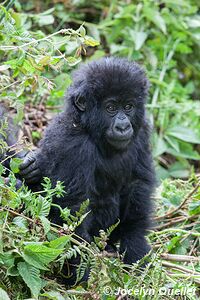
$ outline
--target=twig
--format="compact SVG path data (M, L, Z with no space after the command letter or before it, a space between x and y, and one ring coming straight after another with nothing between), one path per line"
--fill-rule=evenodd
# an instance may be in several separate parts
M198 183L189 193L184 199L179 206L174 209L173 210L168 212L164 215L160 216L154 218L154 220L159 221L157 220L162 220L164 218L169 218L171 216L183 207L184 205L197 190L200 186L200 183Z
M193 231L189 231L177 228L169 228L165 229L161 231L152 231L153 234L160 235L166 234L169 233L167 234L177 233L181 233L189 235L194 235L192 236L200 237L200 233L198 232Z
M164 224L158 225L160 226L156 226L152 229L158 230L165 229L163 228L170 227L172 225L182 222L190 220L194 218L198 218L198 215L194 215L192 216L184 217L180 217L175 219L175 218L170 220L170 221Z
M166 260L174 261L183 262L200 262L200 258L199 257L184 255L180 255L172 254L165 253L161 254L161 257Z
M95 256L102 258L106 257L111 258L115 257L113 258L119 258L119 254L116 252L112 252L102 251L101 253L97 253Z
M66 294L74 295L83 296L87 296L91 297L92 295L92 293L88 291L84 291L72 290L68 290L67 289Z
M162 260L162 265L166 267L174 269L179 270L187 274L189 273L190 274L196 275L200 276L200 273L196 271L191 270L187 268L183 267L182 266L167 262L163 261Z
M199 275L188 274L182 273L177 273L167 272L167 274L171 277L177 277L175 278L179 277L183 278L192 279L196 284L200 285L200 282Z
M193 253L196 246L198 242L198 238L197 237L193 244L189 253L189 255L193 255L191 254Z

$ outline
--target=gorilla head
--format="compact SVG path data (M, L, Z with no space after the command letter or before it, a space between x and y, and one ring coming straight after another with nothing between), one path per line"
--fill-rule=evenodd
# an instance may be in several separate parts
M83 128L91 135L93 140L99 145L103 145L106 147L111 147L117 150L126 150L128 146L135 138L144 120L144 105L148 89L148 82L141 67L137 64L121 58L104 58L95 62L91 62L83 66L74 72L73 83L69 89L67 98L70 102L67 110L70 116L74 116L73 123Z

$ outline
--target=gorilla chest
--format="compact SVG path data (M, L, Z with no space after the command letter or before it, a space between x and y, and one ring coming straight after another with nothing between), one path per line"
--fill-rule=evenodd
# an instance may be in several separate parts
M102 169L104 170L97 169L95 172L95 187L98 193L101 194L120 194L121 190L132 181L132 177L131 174L132 172L124 168L117 168L113 167L115 168L110 168L107 170Z
M121 198L120 196L121 192L126 184L128 185L131 178L129 178L122 172L114 173L110 175L106 172L96 171L95 176L95 189L91 192L90 201L90 205L92 213L93 219L93 223L92 228L105 229L118 222L121 216L120 207Z
M112 194L108 195L102 194L98 194L100 195L93 195L93 198L91 198L90 205L92 218L91 229L92 231L96 230L96 232L92 232L93 235L98 235L100 229L106 230L107 229L118 221L120 217L120 199L118 194Z

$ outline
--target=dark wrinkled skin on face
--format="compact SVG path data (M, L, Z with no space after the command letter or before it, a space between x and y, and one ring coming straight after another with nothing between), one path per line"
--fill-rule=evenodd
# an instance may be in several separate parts
M69 207L73 213L78 209L83 201L89 198L90 202L88 209L91 211L85 220L77 229L77 233L90 243L94 236L98 236L100 229L105 229L120 220L118 227L113 231L108 242L108 247L114 247L115 243L120 241L120 253L124 253L124 262L130 264L140 259L148 252L150 248L145 239L146 232L150 225L150 218L152 207L150 198L154 187L154 172L149 144L149 131L147 122L145 118L145 103L147 95L148 85L144 72L138 64L117 58L106 58L84 65L74 73L73 82L67 93L65 110L57 116L47 129L37 151L27 156L21 166L21 173L32 190L39 188L43 176L50 177L54 185L59 180L64 182L66 193L62 198L57 198L53 201L63 207ZM58 210L53 207L50 216L51 221L62 225ZM72 284L75 274L75 269L71 268L73 277L67 283Z

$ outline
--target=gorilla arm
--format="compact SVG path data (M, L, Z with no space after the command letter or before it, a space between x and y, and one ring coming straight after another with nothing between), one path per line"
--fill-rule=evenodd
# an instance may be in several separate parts
M25 181L28 185L34 185L39 184L43 176L51 177L51 170L55 160L54 153L58 152L59 142L58 140L60 135L58 131L59 129L64 130L61 124L58 125L58 123L62 114L58 115L46 129L45 135L39 144L39 148L37 150L29 152L25 157L23 163L19 166L21 176Z

